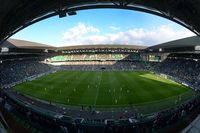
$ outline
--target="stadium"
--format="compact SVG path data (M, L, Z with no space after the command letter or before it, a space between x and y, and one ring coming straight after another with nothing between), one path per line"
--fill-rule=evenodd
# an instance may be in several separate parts
M198 18L189 19L181 15L183 11L194 17L200 15L198 7L200 4L197 0L196 5L187 1L173 2L182 11L179 12L174 8L166 8L166 5L157 6L157 2L152 2L138 1L133 2L129 1L125 2L121 1L112 2L108 1L89 1L83 2L61 2L62 9L57 10L51 14L53 8L57 8L55 1L50 2L45 6L45 2L33 2L28 3L27 9L19 6L15 10L11 10L14 4L18 4L23 1L16 1L12 3L11 0L3 3L11 8L0 8L0 12L9 12L5 16L0 14L0 27L2 27L0 37L0 124L0 132L41 133L104 133L134 133L179 132L199 132L199 111L200 97L199 93L200 87L200 44ZM193 31L197 36L189 37L151 46L131 45L83 45L60 47L55 47L45 44L9 38L12 35L30 25L52 16L59 15L59 17L63 17L67 15L76 15L76 11L95 8L116 8L141 11L167 18ZM16 15L10 18L6 17L16 11L26 16L24 20ZM39 9L33 13L27 14L26 10L32 9L36 6ZM184 8L180 8L186 4L190 4L194 9L194 11ZM166 12L161 14L157 11ZM66 9L64 5L69 5ZM16 19L16 23L11 22ZM172 3L164 2L169 5Z

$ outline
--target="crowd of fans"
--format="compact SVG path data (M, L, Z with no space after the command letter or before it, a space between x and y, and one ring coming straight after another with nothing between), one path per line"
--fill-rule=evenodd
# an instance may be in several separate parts
M77 62L67 62L60 66L61 69L64 70L80 70L87 71L85 70L93 71L97 71L101 70L108 71L115 71L119 70L123 71L138 70L144 70L145 68L145 64L142 62L137 61L133 62L127 61L103 61L105 62L97 61L81 61Z
M196 87L200 85L200 62L199 60L189 59L188 60L184 59L172 58L167 58L166 60L161 63L160 63L153 68L153 70L159 73L163 73L171 76L181 80L191 85L192 86Z
M0 86L6 85L21 81L35 75L37 75L51 71L53 71L58 68L61 70L91 70L95 71L102 70L110 70L108 71L115 70L141 70L145 69L145 67L144 63L139 62L135 61L89 61L70 61L66 62L58 67L55 66L50 63L43 63L36 59L23 59L17 60L14 59L10 60L6 60L0 63Z
M191 84L192 85L200 86L200 62L199 60L191 59L178 58L174 57L170 57L160 63L150 63L139 61L129 61L125 60L117 61L95 61L85 61L81 60L77 61L76 60L72 61L67 61L61 64L60 67L61 69L70 70L146 70L151 70L160 73L166 74ZM0 86L14 82L17 82L18 80L26 78L35 75L43 73L50 71L54 68L55 68L51 63L47 64L39 62L37 59L31 60L26 59L26 60L22 59L20 60L7 60L0 63ZM115 56L120 57L123 55L117 54L115 54L110 57ZM132 58L134 58L138 57L135 55L128 55L131 56L135 56ZM79 58L85 57L87 55L83 55ZM103 53L101 56L105 56Z
M137 122L132 126L120 126L122 125L108 126L109 127L105 130L108 132L119 133L124 133L128 132L132 133L132 132L137 133L141 133L160 132L167 132L165 127L172 125L172 124L180 122L180 120L184 118L189 115L190 115L191 112L196 109L199 108L200 101L200 97L196 97L198 98L195 98L189 102L176 107L173 109L171 109L155 114L155 116L148 120L137 123ZM176 131L178 130L174 131L172 132L178 132Z
M153 122L153 128L154 130L158 130L163 128L167 126L168 125L169 125L173 124L177 122L181 119L188 115L190 115L191 112L195 109L199 108L200 101L200 97L199 96L197 97L185 104L180 105L176 107L173 109L168 110L158 113Z
M63 55L55 56L51 58L47 59L52 62L63 61L70 61L74 60L79 61L89 60L91 61L98 60L102 61L100 60L128 60L130 61L141 60L140 54L138 53L133 53L129 54L125 53L104 53L96 54L98 53L90 54L92 53L89 53L85 54L73 54Z
M0 86L6 85L21 81L22 80L32 76L40 74L45 73L52 70L52 67L46 64L40 62L36 60L13 60L11 61L5 61L1 63L0 64L0 81Z

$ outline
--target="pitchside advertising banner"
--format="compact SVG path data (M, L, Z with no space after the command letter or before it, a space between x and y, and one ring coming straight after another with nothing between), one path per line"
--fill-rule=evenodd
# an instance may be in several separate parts
M149 55L149 61L151 61L160 62L161 60L161 56L155 55Z
M166 74L162 74L161 72L160 76L165 78L166 80L168 76Z
M1 50L2 53L7 52L9 52L9 48L6 47L2 47Z
M200 46L195 46L195 50L198 51L200 51Z
M166 79L170 79L171 80L179 83L187 87L190 87L191 89L190 85L184 82L183 82L180 80L171 76L164 74L161 73L160 76L166 78Z

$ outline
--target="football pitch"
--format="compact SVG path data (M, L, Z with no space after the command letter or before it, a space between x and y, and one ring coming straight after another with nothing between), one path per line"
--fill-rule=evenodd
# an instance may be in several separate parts
M36 98L54 103L66 105L85 106L90 106L98 108L116 108L133 107L139 111L143 113L148 113L168 108L180 103L184 102L189 99L195 94L191 89L173 81L164 78L150 72L142 71L129 71L125 72L121 71L60 71L55 73L40 77L40 78L20 84L15 86L13 89L23 94Z

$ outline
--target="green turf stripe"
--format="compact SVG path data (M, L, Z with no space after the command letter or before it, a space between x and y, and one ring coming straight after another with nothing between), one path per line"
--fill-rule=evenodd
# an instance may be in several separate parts
M81 105L103 107L136 106L141 113L146 107L153 108L148 110L162 109L172 105L179 95L185 94L182 99L186 100L189 99L193 92L190 89L170 80L168 80L157 75L153 74L149 72L139 71L130 72L114 71L105 72L81 71L61 71L56 73L50 74L46 76L41 77L33 81L20 84L15 87L15 90L28 95L45 100L70 105Z

